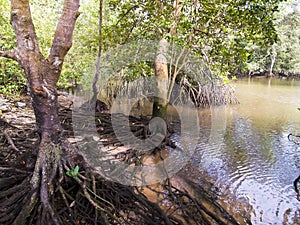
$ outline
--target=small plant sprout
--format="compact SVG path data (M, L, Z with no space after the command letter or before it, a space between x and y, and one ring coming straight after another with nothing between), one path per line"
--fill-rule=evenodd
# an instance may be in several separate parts
M72 177L75 179L78 178L79 168L79 167L77 164L75 168L68 171L66 173L67 176Z

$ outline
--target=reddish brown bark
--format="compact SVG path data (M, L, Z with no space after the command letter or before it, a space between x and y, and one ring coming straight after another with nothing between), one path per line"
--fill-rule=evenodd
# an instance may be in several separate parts
M61 129L60 123L58 117L58 106L56 84L59 78L61 72L64 59L68 51L72 45L72 36L76 20L79 15L79 0L65 0L62 14L58 23L54 38L50 52L49 57L45 58L41 53L31 15L30 9L29 0L12 0L11 3L12 8L11 13L11 21L17 40L17 45L16 49L8 51L0 51L0 55L9 58L17 60L22 68L23 68L27 77L32 102L35 113L37 126L42 136L47 133L46 137L50 137L52 141L57 142L58 136Z
M34 173L30 182L33 191L24 199L29 199L28 204L24 205L23 209L15 218L13 224L25 224L26 218L29 216L36 204L42 203L42 207L45 213L52 220L44 223L59 224L59 222L49 200L53 194L50 190L58 170L61 177L62 175L62 162L67 160L61 158L63 153L62 150L65 144L60 136L61 126L58 115L57 82L61 73L63 62L66 55L72 45L72 38L76 20L79 15L79 0L65 0L63 10L57 26L49 56L46 59L41 53L30 10L29 0L11 0L11 21L17 40L17 46L14 50L4 51L0 51L0 56L17 60L20 65L24 70L26 75L36 119L36 123L41 139Z

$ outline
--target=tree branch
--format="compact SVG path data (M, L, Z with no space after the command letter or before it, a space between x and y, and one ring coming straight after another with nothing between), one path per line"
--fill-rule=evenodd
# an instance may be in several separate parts
M3 57L15 60L17 60L17 58L16 51L14 50L3 50L5 51L0 50L0 56Z
M79 0L65 0L64 3L63 11L59 20L55 33L54 39L51 48L49 58L49 62L58 69L62 67L62 63L67 53L71 47L72 45L73 32L75 27L75 23L77 19L80 14L78 10L79 8Z
M52 44L50 51L50 54L48 58L49 65L52 71L52 77L48 81L51 79L51 83L56 84L59 78L62 68L65 57L72 45L73 33L75 25L77 19L80 14L78 10L79 8L79 0L65 0L63 10L60 18L57 25L54 38Z
M36 35L34 26L31 15L30 9L29 0L22 0L24 1L16 0L11 0L12 9L11 10L11 23L13 27L14 31L16 35L17 43L17 51L21 53L22 54L22 58L28 58L30 53L34 52L39 54L40 50Z
M116 21L115 27L119 26L118 25L130 12L131 11L138 7L141 7L141 5L135 5L133 6L126 11L125 13L121 15L117 22Z

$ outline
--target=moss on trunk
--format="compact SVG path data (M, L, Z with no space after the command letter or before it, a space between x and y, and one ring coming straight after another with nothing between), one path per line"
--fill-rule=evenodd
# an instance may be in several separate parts
M153 105L153 110L152 115L153 119L155 117L159 117L165 120L166 120L167 116L167 107L168 105L164 100L157 97L155 97Z

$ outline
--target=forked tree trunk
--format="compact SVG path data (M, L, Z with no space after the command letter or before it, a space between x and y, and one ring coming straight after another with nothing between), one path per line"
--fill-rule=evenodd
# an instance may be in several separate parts
M8 51L0 51L0 56L10 58L18 61L20 65L24 70L27 77L30 93L35 114L37 127L42 138L45 135L50 137L51 141L56 142L61 128L58 118L58 108L56 84L60 76L64 59L68 51L72 45L72 36L76 20L79 15L79 0L65 0L63 11L56 30L50 53L48 58L46 58L41 54L30 11L29 0L11 0L12 9L11 14L11 23L14 29L17 41L17 45L16 49Z
M63 62L66 55L72 44L72 38L76 20L79 15L79 0L65 0L62 14L58 23L54 38L48 58L46 58L41 54L30 10L29 0L11 0L11 21L17 40L17 45L16 49L7 51L0 51L0 56L6 57L16 60L24 70L26 74L35 115L36 119L36 126L40 135L40 145L38 151L38 156L34 173L31 180L32 190L39 190L39 192L33 192L30 203L24 206L23 210L15 219L14 224L24 224L25 219L33 209L35 204L38 202L37 198L38 194L44 210L48 212L54 224L59 224L49 203L51 184L61 164L62 150L60 144L64 142L60 139L61 125L58 116L57 82L61 73Z
M79 15L79 0L65 0L63 11L56 30L50 53L48 58L46 58L41 54L30 11L29 0L12 0L11 22L17 39L17 48L14 50L0 52L1 56L12 58L18 61L21 66L24 70L27 77L31 97L36 119L36 124L39 132L42 138L45 136L50 137L50 140L56 143L61 129L60 123L58 117L58 111L57 90L56 85L61 73L63 62L66 55L72 44L72 36L76 20Z
M161 117L162 119L166 119L167 114L168 98L167 100L168 86L168 68L166 55L168 51L168 42L164 39L163 39L159 41L158 51L154 62L155 72L155 76L157 84L157 88L156 95L154 99L152 116L155 117Z

